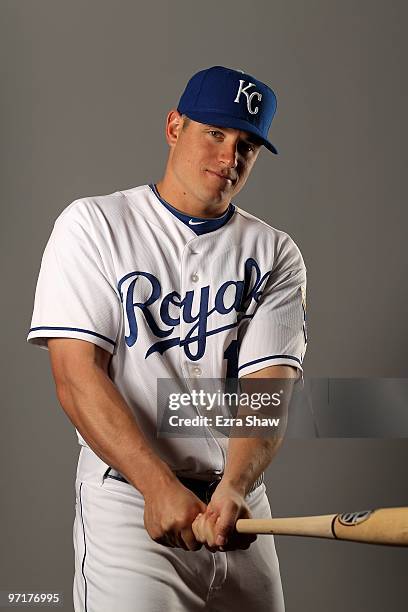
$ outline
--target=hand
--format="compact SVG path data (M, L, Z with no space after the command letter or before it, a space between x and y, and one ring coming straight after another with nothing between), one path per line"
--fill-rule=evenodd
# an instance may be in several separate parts
M157 490L145 496L144 525L151 538L158 543L171 547L179 547L191 551L199 550L203 544L197 541L192 530L192 523L197 514L205 512L206 506L200 499L178 481L175 481L164 488L162 486Z
M211 552L241 549L247 549L256 540L257 536L253 534L240 534L235 531L235 525L237 520L241 518L251 518L251 513L243 497L237 490L221 481L215 491L205 512L199 513L192 525L193 532L197 541L204 544Z

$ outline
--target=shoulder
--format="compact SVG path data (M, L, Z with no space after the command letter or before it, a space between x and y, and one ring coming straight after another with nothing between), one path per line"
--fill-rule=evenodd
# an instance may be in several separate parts
M76 199L64 208L57 218L57 221L64 220L68 218L73 219L84 220L95 215L108 215L112 213L120 213L129 201L129 194L135 197L139 194L143 194L148 188L147 184L132 189L122 190L118 190L106 195L100 195L84 196Z
M301 252L299 247L294 240L288 233L269 224L265 221L246 211L236 205L236 212L240 219L246 231L255 236L259 247L268 250L273 249L273 254L274 266L279 265L296 268L305 266Z
M101 232L109 232L112 227L118 227L124 223L132 207L133 201L143 196L148 188L147 184L132 189L120 190L104 195L83 196L74 200L62 210L55 220L54 227L61 230L65 228L70 229L81 228L95 235Z

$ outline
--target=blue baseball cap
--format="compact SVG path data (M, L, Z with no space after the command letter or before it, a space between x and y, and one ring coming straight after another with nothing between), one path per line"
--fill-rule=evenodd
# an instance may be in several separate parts
M216 126L232 128L247 131L257 137L267 149L277 154L277 148L267 139L269 129L276 111L277 102L275 94L268 86L245 72L220 66L214 66L197 72L190 78L180 99L177 110L191 119L198 122Z

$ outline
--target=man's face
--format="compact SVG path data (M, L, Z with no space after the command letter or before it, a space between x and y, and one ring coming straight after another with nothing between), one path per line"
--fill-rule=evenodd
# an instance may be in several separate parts
M261 143L254 138L250 133L232 128L226 128L208 125L189 120L183 130L183 118L174 110L173 115L169 114L168 133L168 141L171 148L169 163L171 170L179 185L187 195L209 206L223 203L227 204L243 187L259 154Z

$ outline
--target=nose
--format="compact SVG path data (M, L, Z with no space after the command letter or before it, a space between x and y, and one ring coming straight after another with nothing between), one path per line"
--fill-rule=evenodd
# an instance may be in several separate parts
M229 141L225 140L220 147L219 152L219 161L227 167L230 168L235 168L238 163L238 157L237 142L233 141Z

